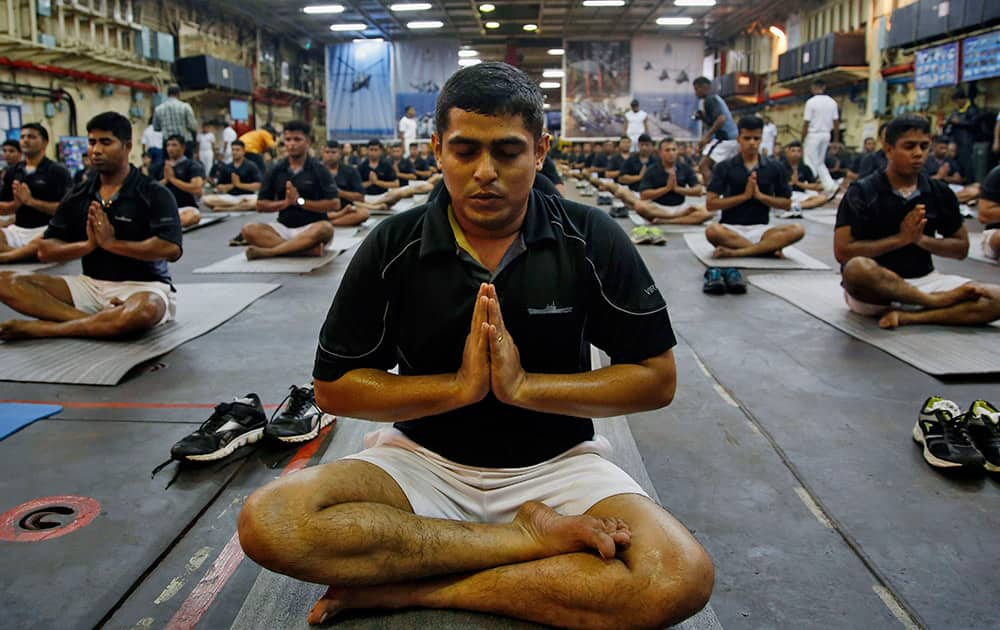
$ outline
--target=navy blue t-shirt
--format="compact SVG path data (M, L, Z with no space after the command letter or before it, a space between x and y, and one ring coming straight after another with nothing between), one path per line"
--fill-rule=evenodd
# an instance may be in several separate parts
M730 197L742 194L745 190L750 173L747 168L740 153L732 158L720 162L713 168L711 181L708 191L724 197ZM757 173L757 184L759 191L768 196L790 198L791 194L788 171L775 160L761 159L753 170ZM720 223L739 225L768 225L770 208L758 199L752 198L734 207L722 211Z
M659 161L648 166L640 182L640 191L665 187L670 176ZM697 178L693 170L678 162L675 165L677 185L684 187L692 187L698 185ZM668 206L677 206L684 202L685 196L675 191L671 191L653 200L657 203Z
M981 189L981 198L1000 204L1000 165L992 169L987 175L982 184ZM985 229L996 229L1000 228L1000 222L985 224Z
M373 169L370 164L369 160L365 159L358 164L357 168L362 181L366 185L365 194L376 195L387 192L386 188L376 185L372 185L368 184L370 173L374 171L378 180L388 182L394 181L398 182L398 178L396 172L391 163L388 159L382 158Z
M285 198L286 182L291 181L301 197L308 201L338 199L339 193L332 174L323 164L314 158L307 157L303 166L299 171L293 172L287 159L281 159L267 175L257 197L262 200L278 201ZM301 227L319 221L327 220L326 213L309 211L297 205L291 205L280 210L277 221L289 228Z

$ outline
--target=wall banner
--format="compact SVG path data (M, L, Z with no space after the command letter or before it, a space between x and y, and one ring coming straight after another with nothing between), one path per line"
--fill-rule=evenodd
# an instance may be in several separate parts
M363 141L372 137L396 138L396 121L391 77L391 45L386 42L354 42L326 46L327 139L336 139L342 141Z
M562 121L563 138L576 139L622 136L625 124L624 113L631 98L631 53L629 41L567 41L565 47L565 69Z

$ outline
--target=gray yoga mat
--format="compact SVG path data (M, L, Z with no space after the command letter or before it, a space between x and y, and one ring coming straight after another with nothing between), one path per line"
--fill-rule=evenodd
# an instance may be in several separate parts
M750 283L787 301L829 324L858 339L878 348L927 373L938 376L1000 373L1000 322L978 327L942 326L906 326L891 330L884 330L878 327L878 318L861 316L848 310L840 283L840 276L831 274L750 275Z
M982 246L983 232L969 232L969 247L968 258L980 262L996 266L998 265L998 260L988 258L983 253ZM0 269L4 269L1 265Z
M837 210L833 209L814 209L812 210L803 210L803 218L807 220L835 227L836 221Z
M28 262L28 263L0 264L0 272L4 272L11 271L21 273L31 273L50 268L55 266L55 263Z
M266 570L262 570L232 625L230 630L270 630L278 627L287 630L309 630L306 615L318 598L324 594L326 587L300 581ZM330 622L329 627L370 630L422 628L447 630L454 629L536 629L542 626L509 618L465 611L412 609L399 611L351 612ZM595 420L598 432L606 436L615 448L614 461L635 479L654 500L658 500L625 417ZM323 461L328 462L361 450L363 435L379 425L366 421L339 419L332 439ZM698 614L675 627L684 630L721 630L721 626L710 604Z
M715 247L707 239L703 233L686 233L684 238L690 250L708 267L731 267L749 269L773 269L777 270L788 269L829 270L829 266L810 256L793 246L785 247L783 251L785 257L781 259L772 257L746 257L717 259L712 257Z
M207 283L178 285L176 319L152 330L137 339L114 341L78 339L42 339L0 343L0 380L30 382L100 385L116 385L129 370L143 362L162 355L182 344L208 332L234 316L258 299L278 288L279 284L238 284Z
M243 273L308 273L327 264L344 252L358 246L363 240L364 236L356 236L356 229L337 230L333 239L327 247L326 252L323 256L295 257L291 256L248 260L244 251L207 266L194 269L194 274Z
M186 233L225 221L229 216L222 213L214 213L212 214L203 214L199 223L183 228L182 231Z
M690 233L703 232L705 228L704 224L695 225L689 224L652 224L634 211L629 211L629 218L632 224L638 227L655 227L666 233Z

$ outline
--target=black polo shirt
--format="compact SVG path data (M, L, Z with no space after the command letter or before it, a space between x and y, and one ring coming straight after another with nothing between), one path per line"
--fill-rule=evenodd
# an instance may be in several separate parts
M607 167L608 163L608 155L601 153L603 154L595 154L591 164L591 167L603 175L603 174Z
M188 183L197 177L205 178L204 168L200 162L183 157L179 161L175 162L173 167L175 176L182 181ZM193 194L182 190L170 182L165 186L173 195L179 208L198 206L197 197ZM150 169L151 176L158 181L164 180L165 162L159 162L152 165Z
M446 188L424 205L384 220L366 238L349 264L321 332L314 369L315 378L330 382L360 367L387 370L398 364L401 375L447 374L458 372L480 282L495 283L506 326L518 348L523 368L530 373L578 373L590 370L588 343L607 351L613 363L635 363L661 354L676 344L664 301L639 255L619 225L598 209L532 192L522 230L493 276L458 247L446 214L450 199ZM591 419L535 412L503 404L490 394L483 401L444 414L396 423L396 427L423 446L461 464L488 467L522 467L542 462L594 436Z
M577 169L585 167L586 161L586 157L581 153L579 154L573 154L570 158L570 164L571 168Z
M378 180L389 182L398 180L395 170L389 160L382 158L374 168L367 159L360 162L357 167L362 180L366 187L365 194L376 195L387 192L386 188L380 186L367 184L371 173L373 169Z
M804 161L800 161L797 167L798 180L803 183L814 183L817 181L816 177L811 168L806 165ZM790 181L793 166L789 163L785 165L789 174L788 176ZM806 190L799 186L792 186L792 190L801 192Z
M731 158L720 162L713 168L711 181L708 190L723 197L729 197L741 194L745 191L750 174L740 153ZM758 189L765 195L777 197L790 198L789 171L774 160L760 158L756 168ZM770 208L758 199L751 199L722 212L720 223L739 225L768 225Z
M937 233L945 237L951 236L963 226L957 199L946 183L928 178L923 174L918 175L917 194L906 200L893 190L884 172L877 172L854 183L843 197L838 209L836 227L850 226L852 236L858 240L877 240L898 234L904 217L918 204L924 204L927 222L923 233L932 237ZM934 270L931 253L913 243L875 257L875 261L906 279L925 276Z
M433 156L422 157L418 154L414 161L414 172L419 171L431 171ZM430 176L423 176L418 174L417 177L420 180L427 180Z
M208 176L209 181L215 184L222 183L222 180L229 171L231 167L230 164L219 161L214 161L209 171Z
M888 164L887 157L881 148L875 152L864 155L860 160L857 171L859 179L876 172L884 172Z
M618 171L619 175L623 167L626 160L621 154L616 152L608 160L606 171Z
M60 201L73 186L73 178L64 166L44 156L35 169L29 173L26 162L22 161L4 172L3 185L0 191L0 201L13 201L13 181L19 181L27 184L33 197L41 201L52 202ZM48 225L52 215L22 204L15 212L15 225L24 228L36 228Z
M182 233L177 204L173 195L153 178L143 175L134 165L106 213L114 228L116 240L142 241L154 236L182 247ZM82 273L95 279L120 282L131 281L171 283L167 260L145 261L115 254L99 248L82 257ZM86 228L89 206L92 201L99 201L100 177L94 176L73 190L60 204L43 237L57 239L68 243L87 240Z
M922 170L923 173L930 177L936 175L942 164L946 163L949 165L948 176L956 174L962 175L961 168L957 160L946 157L940 161L933 155L929 155Z
M233 174L237 175L241 183L257 183L262 181L262 176L258 167L252 161L244 159L242 163L237 167L234 163L227 166L220 175L218 181L219 184L228 185L232 183L232 178ZM230 190L228 194L237 195L250 195L257 194L257 191L237 187Z
M315 158L307 157L301 169L294 173L287 159L281 159L265 177L257 199L274 201L283 200L286 194L285 190L287 181L291 181L301 197L307 200L330 200L338 198L339 192L333 177L329 170ZM326 213L309 211L297 205L290 205L280 210L277 221L289 228L301 227L315 222L327 220Z
M549 178L543 172L537 172L533 183L532 188L546 195L552 195L561 196L560 192Z
M554 185L562 184L563 181L559 174L554 161L547 155L543 161L542 168L540 172L546 176Z
M619 178L623 175L627 175L631 176L638 175L642 172L643 166L648 166L659 161L655 154L651 154L644 163L639 153L632 153L622 166ZM641 179L628 185L631 190L638 192L640 188Z
M639 186L640 191L651 189L661 188L667 185L669 177L661 162L657 161L647 167ZM683 187L690 187L698 185L697 177L691 169L676 161L675 165L677 184ZM685 196L675 191L671 191L653 200L657 203L668 206L677 206L684 202Z
M987 175L982 183L980 197L984 199L1000 204L1000 165L992 169ZM1000 222L984 225L985 229L996 229L1000 228Z
M364 186L357 169L351 165L340 164L335 175L335 182L339 190L364 194Z

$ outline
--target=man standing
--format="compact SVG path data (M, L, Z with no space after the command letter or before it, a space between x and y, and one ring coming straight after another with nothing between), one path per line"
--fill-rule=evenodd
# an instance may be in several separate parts
M958 147L957 157L961 172L967 176L970 182L974 180L972 159L973 145L978 139L978 131L980 113L978 107L974 105L968 97L964 89L960 88L952 94L952 101L956 109L948 118L945 125L944 132Z
M705 185L710 186L713 168L715 164L731 158L739 153L740 148L736 140L738 131L728 107L723 99L717 95L711 93L711 81L704 77L698 77L693 82L693 88L700 101L699 114L704 131L696 149L702 156L699 167Z
M175 199L181 219L182 228L197 224L200 220L200 214L197 208L198 200L203 194L205 171L200 162L184 157L184 138L178 135L167 137L165 148L166 161L151 166L151 176L171 192Z
M86 126L94 170L99 174L72 191L60 204L39 245L38 258L46 262L64 262L82 258L83 276L50 276L43 274L0 274L0 300L19 312L38 319L0 322L0 339L55 337L115 338L140 333L174 319L175 300L167 263L178 260L182 253L182 231L173 195L129 164L133 130L128 119L115 112L105 112L91 119Z
M369 210L361 204L364 200L364 187L360 176L356 168L348 164L341 163L341 147L337 141L329 141L323 149L323 162L334 178L337 187L341 205L340 209L328 213L328 218L334 226L351 226L360 224L369 217Z
M47 131L41 124L29 123L21 128L20 146L24 159L5 171L0 198L0 214L15 214L14 222L0 227L0 263L11 263L32 260L36 257L40 240L64 196L72 186L72 177L64 166L49 159L44 155L50 138Z
M640 135L645 134L649 134L649 118L648 113L640 109L638 99L633 99L630 104L630 110L625 112L626 126L624 135L630 138L632 146L636 146Z
M180 136L185 144L185 155L191 157L189 143L192 143L198 131L197 122L190 104L180 101L180 86L173 85L168 88L168 98L154 109L153 124L154 130L160 132L165 139L171 136Z
M773 157L776 139L778 131L770 116L763 116L764 126L762 131L761 154L764 157Z
M207 123L203 123L201 132L197 134L196 141L198 149L198 159L201 163L206 174L211 169L215 153L215 147L216 137Z
M487 62L456 71L439 94L433 140L445 187L425 205L381 222L354 255L323 325L314 368L316 402L328 413L385 422L363 452L274 481L250 496L239 517L239 539L248 556L271 570L331 587L311 610L307 621L320 624L351 608L433 607L472 610L516 617L543 624L589 627L661 627L682 621L706 604L714 581L711 560L687 529L647 497L637 483L607 459L608 440L595 435L593 420L665 406L675 392L674 338L665 303L636 249L608 216L593 208L532 192L532 182L547 150L542 93L529 77L507 64ZM611 355L611 366L594 370L588 360L590 343Z
M238 139L238 136L233 126L234 124L233 120L228 120L227 123L222 132L222 137L224 161L230 164L233 160L232 151L232 143Z
M366 187L365 191L366 195L376 196L381 195L389 189L400 187L399 179L395 170L388 160L383 157L382 143L378 138L369 139L367 147L368 158L358 165L358 171Z
M640 200L633 205L637 213L651 223L666 224L701 224L712 216L703 206L690 203L693 198L701 197L705 189L698 183L694 171L678 162L677 158L678 150L677 145L673 138L668 136L662 139L659 144L659 160L651 163L645 172L640 182Z
M400 120L398 126L398 136L402 147L408 158L413 157L409 151L410 144L416 142L417 134L417 122L415 119L415 109L411 106L406 106L404 115Z
M812 82L811 89L813 96L808 99L805 105L802 139L802 146L804 162L818 178L824 193L828 198L836 193L837 186L825 164L827 149L831 140L831 131L834 138L839 136L839 113L836 101L824 93L826 86L823 80L817 79Z

